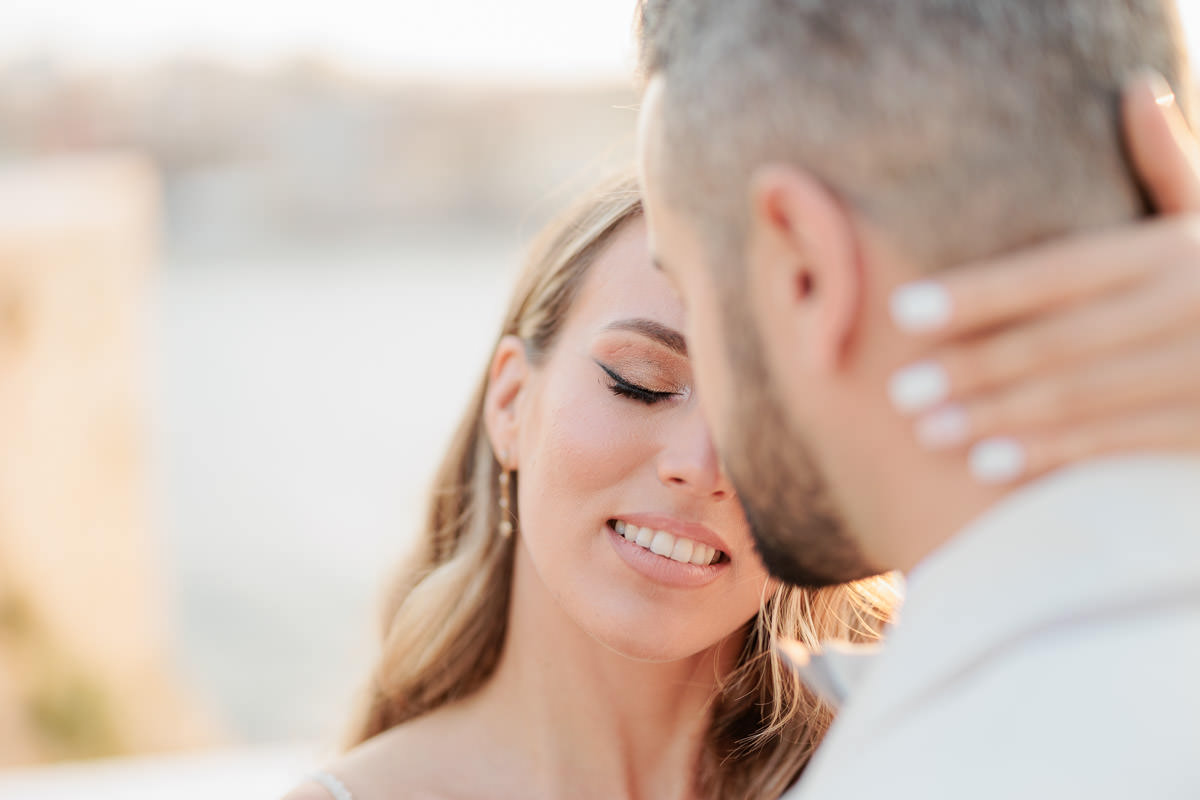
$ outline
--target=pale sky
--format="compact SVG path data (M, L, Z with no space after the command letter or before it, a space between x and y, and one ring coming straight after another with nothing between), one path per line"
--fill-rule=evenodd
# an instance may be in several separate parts
M252 64L267 62L295 52L314 52L366 73L461 80L571 82L626 79L633 64L630 28L635 0L340 0L336 3L281 2L274 0L5 0L0 15L0 61L17 55L49 51L81 62L128 63L179 53L198 53ZM1179 0L1194 49L1200 55L1200 0Z
M246 63L260 63L296 52L315 52L366 72L473 80L533 80L545 82L627 79L633 67L631 24L635 0L339 0L336 4L270 0L4 0L0 18L0 60L21 53L54 52L82 62L123 63L179 53L215 55Z

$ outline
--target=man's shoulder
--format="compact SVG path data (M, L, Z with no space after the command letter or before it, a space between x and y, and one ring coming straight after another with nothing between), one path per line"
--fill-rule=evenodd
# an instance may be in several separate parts
M1050 746L1066 765L1077 755L1088 763L1108 752L1129 762L1170 760L1170 753L1195 755L1200 742L1200 687L1195 680L1200 671L1200 607L1199 603L1138 609L1047 628L1003 645L924 697L916 698L909 714L899 713L891 721L899 739L904 728L925 738L942 737L950 748L971 752L983 744L1014 753L1033 753ZM978 731L978 741L962 734L967 730ZM968 729L953 722L973 719Z
M839 789L855 796L877 787L893 796L930 798L971 796L975 798L1025 796L1036 786L1038 796L1086 796L1097 799L1136 796L1195 797L1200 785L1200 690L1194 678L1200 671L1200 606L1182 606L1148 615L1132 614L1043 632L1019 644L998 650L948 681L877 718L855 712L867 710L848 708L849 729L835 727L796 796L806 798L806 786L824 797Z
M987 567L995 558L1015 568L1025 565L1032 571L1041 566L1062 572L1082 559L1094 567L1109 559L1142 559L1138 566L1158 566L1157 555L1167 560L1183 554L1200 556L1200 456L1143 455L1117 457L1093 461L1063 469L1017 490L996 503L918 566L915 575L946 570L958 571L964 566Z
M912 574L898 627L890 634L884 658L874 670L889 688L870 703L890 705L926 695L966 674L1024 654L1048 659L1042 670L1060 668L1084 671L1067 643L1105 642L1106 637L1151 636L1151 621L1163 620L1168 626L1188 625L1186 611L1200 606L1200 459L1152 458L1115 460L1074 470L1006 502L1006 506L980 522ZM1139 627L1127 629L1126 620L1139 620ZM1159 647L1183 646L1167 639Z

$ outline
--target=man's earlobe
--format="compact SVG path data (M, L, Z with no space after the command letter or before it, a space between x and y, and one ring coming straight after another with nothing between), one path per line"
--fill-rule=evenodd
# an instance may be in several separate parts
M816 370L829 371L840 369L859 321L863 290L856 230L852 218L835 195L814 175L790 165L766 165L757 171L752 182L752 220L755 255L765 273L756 277L767 282L763 296L768 304L775 304L779 323Z

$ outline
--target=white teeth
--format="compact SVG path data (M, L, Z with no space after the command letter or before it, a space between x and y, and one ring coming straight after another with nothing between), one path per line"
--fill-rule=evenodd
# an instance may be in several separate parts
M636 526L631 526L638 530L637 536L635 541L639 545L646 548L650 548L651 544L655 537L655 531L648 528L643 528L637 529Z
M613 529L627 540L649 550L657 555L671 559L680 563L688 563L700 566L710 565L718 560L719 552L714 547L682 537L677 537L666 532L638 526L618 520L613 523Z
M669 557L674 548L675 542L675 537L667 532L659 531L655 533L650 545L650 551L658 555Z
M684 538L678 538L670 555L673 560L684 563L689 563L694 547L695 543L688 539Z

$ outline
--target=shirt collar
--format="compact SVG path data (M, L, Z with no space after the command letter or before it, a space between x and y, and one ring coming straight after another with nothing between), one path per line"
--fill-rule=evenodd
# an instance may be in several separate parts
M810 649L800 642L792 640L782 640L776 643L776 650L786 664L796 672L807 687L822 700L836 709L841 707L863 682L882 650L880 643L866 643L860 644L841 641L828 641L823 643L819 649Z

